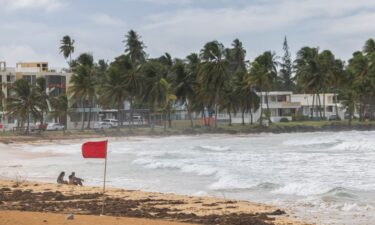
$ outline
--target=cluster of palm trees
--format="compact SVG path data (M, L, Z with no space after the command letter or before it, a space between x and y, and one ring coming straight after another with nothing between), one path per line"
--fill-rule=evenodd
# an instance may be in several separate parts
M111 63L101 60L95 62L93 56L88 53L80 54L76 59L72 59L75 41L68 36L64 36L61 41L60 52L69 63L69 70L72 74L67 94L70 100L64 95L52 98L47 91L45 78L39 78L34 86L22 79L14 82L12 94L6 99L8 113L22 122L32 119L43 122L47 114L54 117L66 116L68 111L74 113L74 109L81 109L82 129L90 127L93 107L99 105L103 108L116 108L118 112L118 119L122 125L125 118L122 112L125 102L130 103L130 129L132 129L134 108L149 108L149 120L151 126L155 116L161 117L164 122L164 127L171 126L172 115L176 106L185 107L191 126L194 127L193 114L201 114L206 126L217 126L216 119L218 112L229 113L229 125L233 114L241 113L242 124L245 125L245 114L250 116L250 123L254 124L253 117L255 112L260 110L260 126L267 120L271 123L268 102L269 91L292 91L313 95L311 117L325 118L325 101L320 97L328 93L335 93L336 102L340 101L350 115L350 121L357 110L361 121L368 117L372 120L375 100L375 43L372 38L366 42L363 50L354 53L352 58L346 63L338 58L329 50L320 51L319 48L304 47L299 50L294 62L291 57L286 37L283 46L284 54L281 58L271 51L267 51L255 58L252 62L246 61L246 52L241 41L236 38L228 48L218 41L212 41L205 44L199 53L191 53L185 59L173 58L168 52L157 58L150 58L145 51L146 47L137 33L131 29L123 40L125 47L124 54L117 57Z
M236 38L228 49L219 41L212 41L205 44L199 53L192 53L184 59L173 58L168 52L157 58L148 58L145 48L140 36L132 29L125 37L125 53L117 57L109 64L102 60L95 64L92 55L85 53L69 63L73 72L69 93L76 104L90 108L96 103L105 108L117 108L119 112L123 109L125 100L130 103L130 121L133 117L134 108L141 107L146 107L151 110L150 117L157 114L162 116L164 123L164 127L171 126L171 116L177 105L184 106L193 126L193 113L200 113L209 127L218 125L208 118L219 112L225 112L229 114L229 125L233 114L242 113L242 124L245 124L245 115L250 115L252 124L254 114L259 108L261 116L259 122L262 126L264 118L271 123L268 102L268 92L277 90L301 92L314 95L311 117L325 117L325 102L321 100L321 96L328 92L335 93L336 103L339 97L352 116L358 106L360 119L365 119L365 109L372 110L375 99L375 47L374 40L370 39L366 42L363 52L355 52L347 65L344 61L337 59L331 51L327 50L320 52L318 48L303 47L297 54L296 60L292 61L286 37L283 45L284 53L283 57L278 57L273 51L267 51L255 58L253 62L246 61L246 52L241 41ZM64 37L60 48L66 58L71 56L74 40ZM123 121L123 115L119 113L119 121ZM90 110L87 128L90 127ZM267 107L263 107L262 97ZM149 118L151 124L153 119Z
M313 94L313 108L315 108L316 117L325 118L324 111L325 102L321 100L320 96L328 92L335 93L336 111L336 115L338 115L338 107L337 105L339 97L342 105L346 108L349 115L349 122L353 118L353 114L357 109L359 117L359 121L363 121L366 117L373 121L374 117L375 83L375 42L372 38L366 41L363 51L356 51L346 65L344 61L337 59L331 51L327 50L320 52L318 48L305 47L298 51L294 67L296 72L295 77L297 90L307 93ZM311 117L313 117L313 111L311 111Z
M35 85L23 79L19 79L12 84L11 93L6 99L4 93L2 96L6 100L6 104L5 108L7 112L7 116L17 119L18 127L24 128L24 124L26 124L25 132L27 133L31 130L30 125L31 122L39 122L40 125L43 126L47 117L51 117L57 120L61 118L65 123L68 110L68 99L66 95L62 95L55 97L50 94L49 90L46 86L46 81L44 77L40 77L36 79Z

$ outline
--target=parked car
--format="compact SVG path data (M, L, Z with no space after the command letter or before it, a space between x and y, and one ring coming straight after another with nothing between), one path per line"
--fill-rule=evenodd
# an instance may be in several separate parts
M328 118L329 121L334 120L338 120L338 119L337 115L330 115Z
M64 130L65 126L59 123L48 123L48 124L46 128L47 131L53 131Z
M111 124L112 127L117 127L119 125L118 120L114 119L103 119L103 122L107 122Z
M93 128L96 129L108 129L112 128L112 127L111 123L107 122L97 122L95 123Z

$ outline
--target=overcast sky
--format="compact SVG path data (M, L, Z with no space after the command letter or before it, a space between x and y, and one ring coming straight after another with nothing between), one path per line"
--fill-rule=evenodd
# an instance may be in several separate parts
M69 35L76 40L74 57L83 52L91 52L96 60L101 59L113 60L113 58L123 53L124 49L122 41L128 30L134 29L141 35L150 57L157 57L168 51L174 57L183 57L192 52L198 52L207 41L218 40L226 46L230 45L233 39L238 38L243 42L250 60L267 50L272 50L282 55L282 42L286 34L294 57L297 50L303 46L309 46L332 50L337 57L347 60L355 50L360 50L367 39L375 37L375 0L108 0L104 1L84 0L0 0L0 61L5 60L9 66L14 66L17 61L48 61L52 67L66 66L66 62L58 50L59 42L63 35Z

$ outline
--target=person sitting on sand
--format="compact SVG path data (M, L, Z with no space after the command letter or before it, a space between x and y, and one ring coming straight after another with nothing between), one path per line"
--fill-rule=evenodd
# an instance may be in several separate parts
M84 180L75 176L75 172L72 172L71 176L70 174L69 177L69 184L74 185L78 185L83 186L82 182L84 181Z
M60 184L68 184L68 182L64 180L65 173L63 170L58 177L57 179L57 183Z

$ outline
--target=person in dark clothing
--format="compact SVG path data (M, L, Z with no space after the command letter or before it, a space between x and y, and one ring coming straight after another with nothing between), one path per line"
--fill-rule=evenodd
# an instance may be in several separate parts
M69 177L69 184L74 185L78 185L83 186L82 182L84 181L84 180L75 176L75 172L72 172L71 176L70 174Z
M64 180L65 173L63 170L58 177L57 179L57 183L60 184L68 184L68 182Z

